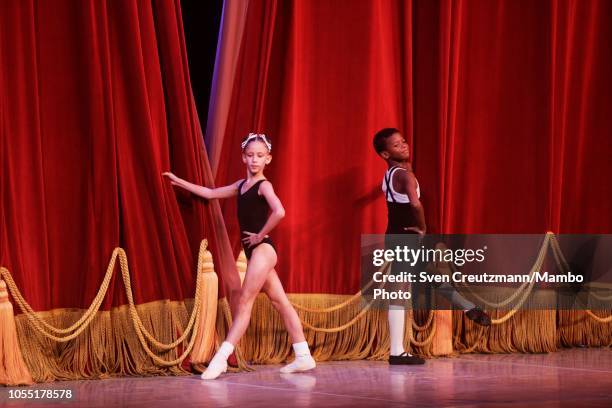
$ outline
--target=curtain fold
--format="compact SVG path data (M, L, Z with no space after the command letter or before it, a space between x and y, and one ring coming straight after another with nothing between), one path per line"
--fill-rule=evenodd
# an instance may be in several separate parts
M165 299L179 300L192 297L195 289L195 263L201 239L208 238L218 272L229 281L238 277L218 203L206 203L174 190L160 174L169 170L202 184L212 180L190 86L179 0L133 1L39 1L2 1L0 20L2 128L1 142L2 181L1 185L2 220L1 263L11 271L23 294L36 310L88 306L99 288L114 247L122 246L127 252L136 303ZM126 303L122 281L115 277L104 304L103 309Z
M225 0L223 9L220 33L218 40L210 99L206 135L206 142L213 174L215 174L219 165L222 145L227 123L238 58L240 52L249 0Z
M554 231L569 232L585 231L607 233L612 229L609 214L611 210L610 198L612 194L611 184L606 180L611 173L610 158L612 154L612 134L609 116L612 106L612 79L609 74L612 68L612 27L608 23L612 17L612 3L600 0L587 1L559 0L551 3L549 32L550 40L550 50L547 79L549 88L549 117L548 126L550 162L549 228Z

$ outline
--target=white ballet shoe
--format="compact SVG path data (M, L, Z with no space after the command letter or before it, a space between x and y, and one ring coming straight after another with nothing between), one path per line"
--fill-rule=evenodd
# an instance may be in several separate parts
M201 379L206 380L212 380L217 378L223 373L227 372L227 362L211 363L201 375Z
M299 372L307 371L316 368L316 363L311 355L306 355L304 356L296 356L295 360L291 363L286 365L280 369L280 372L284 374Z

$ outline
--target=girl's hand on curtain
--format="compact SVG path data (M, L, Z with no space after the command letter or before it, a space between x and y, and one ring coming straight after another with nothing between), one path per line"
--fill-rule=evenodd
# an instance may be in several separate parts
M161 174L166 177L170 180L171 184L174 185L181 186L180 181L182 181L182 180L171 172L165 172Z

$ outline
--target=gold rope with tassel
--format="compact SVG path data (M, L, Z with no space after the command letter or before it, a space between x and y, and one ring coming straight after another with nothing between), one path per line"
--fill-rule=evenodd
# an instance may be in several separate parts
M211 254L206 249L208 240L203 240L200 247L197 272L196 292L191 315L187 324L181 335L171 343L164 343L157 340L145 326L138 313L132 294L127 257L124 250L118 247L114 250L102 283L91 305L80 317L76 322L65 328L58 328L49 323L36 313L22 295L7 268L0 268L0 276L5 278L15 300L34 329L45 337L56 342L67 342L77 339L85 330L89 330L90 325L98 314L103 299L107 291L114 269L117 258L119 258L123 280L128 300L129 316L138 339L147 356L161 366L166 367L175 366L181 363L191 351L197 338L201 341L199 345L210 358L211 349L214 345L214 322L216 314L216 304L218 285ZM153 353L147 344L147 340L155 347L167 353L185 342L191 332L191 337L182 354L173 360L166 360ZM203 305L202 297L203 285L214 295L205 297L207 304ZM199 330L201 313L203 315L204 333ZM12 307L7 300L2 307L8 310L7 303L12 314ZM11 358L14 354L0 354L4 359ZM0 376L1 382L8 384L9 380ZM2 284L6 289L6 284L2 280ZM2 332L10 333L8 329ZM2 349L3 353L8 350Z
M19 345L14 317L13 308L8 298L7 286L4 280L0 279L0 384L13 385L28 385L33 384L33 380L28 369L24 363Z
M75 337L72 342L59 345L41 334L30 321L26 313L15 318L23 358L35 381L50 381L58 379L104 378L110 375L137 375L184 374L178 366L163 367L155 364L144 350L135 334L134 319L129 312L129 304L109 311L99 311L80 336ZM497 311L492 312L496 324L485 329L475 326L458 311L453 313L454 348L463 352L539 352L554 351L557 347L578 345L599 346L609 345L612 338L612 325L602 325L585 311L535 311L514 311L511 316L503 316ZM317 361L344 359L384 359L388 353L388 331L385 311L371 309L340 332L316 332L308 329L305 334ZM255 363L279 363L291 356L291 342L283 327L282 319L262 294L256 299L251 324L241 342L241 351L238 360L243 370L246 366L245 360ZM307 294L289 294L291 301L307 310L298 310L300 317L314 327L336 328L355 318L362 310L363 305L349 300L355 295ZM184 302L159 301L136 306L142 320L161 343L166 345L174 343L182 327L187 327L190 313L194 310ZM58 333L47 327L47 332L58 334L73 333L67 329L79 330L90 314L69 310L34 313L42 321L57 329L69 333ZM436 331L431 330L434 322L428 323L431 315L423 315L425 324L418 328L429 327L414 335L416 341L426 346L415 346L419 354L427 356L435 355L436 340L443 329L440 311L435 311ZM217 309L217 332L223 338L225 327L231 319L226 299L221 299ZM414 328L407 313L406 332ZM175 358L178 354L170 349L165 357ZM325 309L331 309L333 313L320 314Z
M214 266L210 252L201 248L202 258L202 265L198 272L202 274L204 290L205 292L202 297L201 304L202 312L200 314L199 330L196 331L195 342L190 359L192 364L196 364L209 362L214 353L215 345L217 341L215 328L218 304L218 278L214 270Z
M153 353L146 342L145 337L159 348L164 348L170 346L156 340L144 326L139 316L134 303L129 274L129 269L125 252L120 248L119 256L123 279L129 304L130 315L132 323L142 347L151 359L161 366L172 366L180 364L187 357L194 345L196 336L193 333L183 353L178 357L173 360L166 360ZM204 240L201 245L198 263L196 287L196 291L190 324L184 331L182 336L170 345L177 345L184 340L192 327L194 333L198 331L200 321L199 316L201 309L202 274L202 270L204 261L204 253L208 242Z
M117 257L119 257L123 280L129 303L130 311L136 330L141 333L151 342L157 347L163 350L174 348L184 340L191 330L196 320L196 316L198 312L198 308L194 308L189 322L181 337L171 344L164 344L157 341L144 326L136 311L131 288L128 263L125 251L121 248L116 248L113 253L110 261L102 284L94 300L88 309L76 323L65 329L59 329L47 323L34 312L28 302L22 296L9 271L3 268L2 275L8 283L11 292L24 313L36 329L48 338L58 342L66 342L74 339L80 335L87 327L95 317L101 305L103 299L107 291L114 269ZM199 258L203 258L202 257L208 241L203 240L201 245ZM66 333L75 330L72 334L60 337L48 332L51 331L58 333ZM198 300L199 283L197 281L196 286L196 299Z

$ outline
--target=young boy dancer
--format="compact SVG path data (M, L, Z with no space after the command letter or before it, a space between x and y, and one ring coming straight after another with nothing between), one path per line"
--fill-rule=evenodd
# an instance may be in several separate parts
M426 227L423 207L420 201L420 191L417 179L412 171L410 160L410 153L408 144L397 128L385 128L376 133L373 140L374 149L387 163L388 169L385 173L382 185L382 189L386 199L388 214L388 222L386 234L418 234L422 236L426 233ZM405 314L405 305L396 301L391 301L388 316L390 339L390 364L423 364L424 360L405 351L403 345ZM463 297L449 283L445 283L440 286L441 292L446 292L452 302L463 309L469 319L481 325L487 326L491 324L490 317L483 311Z

